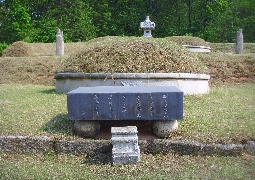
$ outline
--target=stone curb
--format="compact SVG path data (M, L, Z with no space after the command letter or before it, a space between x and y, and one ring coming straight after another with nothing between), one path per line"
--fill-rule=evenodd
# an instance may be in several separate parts
M73 154L77 155L81 154L98 153L110 153L112 149L111 140L92 140L88 139L82 140L74 140L70 141L66 140L55 140L48 137L13 136L0 136L0 152L5 153L31 154L40 153L45 153L50 151L54 151L59 154ZM245 153L252 155L255 155L255 141L249 141L245 144L203 144L195 141L173 140L157 139L155 140L139 140L139 147L141 152L146 153L150 153L155 154L160 153L164 154L169 153L173 153L183 155L200 155L204 156L208 155L231 156L239 156Z

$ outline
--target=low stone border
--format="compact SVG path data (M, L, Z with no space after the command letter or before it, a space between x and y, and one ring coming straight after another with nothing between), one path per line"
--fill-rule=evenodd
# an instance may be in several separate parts
M92 140L88 139L68 141L69 140L55 140L48 137L41 137L19 136L0 136L0 152L5 153L33 154L36 153L45 153L51 151L53 151L59 154L73 154L80 155L78 154L101 153L108 153L112 151L112 146L110 140ZM182 155L215 155L238 156L246 153L251 155L255 155L255 141L249 141L245 144L204 144L194 141L173 140L159 139L155 140L139 140L139 147L141 152L146 153L150 153L154 154L159 153L165 154L166 153L174 153Z
M53 76L56 80L56 85L55 92L62 92L66 93L79 87L105 86L175 86L185 93L185 95L198 94L204 94L209 92L209 83L210 75L202 74L180 73L58 73Z

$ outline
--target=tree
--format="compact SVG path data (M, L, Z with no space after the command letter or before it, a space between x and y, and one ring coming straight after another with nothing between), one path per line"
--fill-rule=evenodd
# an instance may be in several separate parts
M96 29L91 20L91 10L87 3L86 3L81 0L72 0L74 1L64 0L60 1L56 0L44 0L39 2L35 0L31 3L31 1L27 0L26 3L30 8L29 8L32 19L33 26L34 28L32 32L32 36L33 42L53 42L57 39L55 38L57 27L64 31L64 37L65 41L71 41L75 42L80 41L86 41L95 37L96 37Z
M213 42L234 42L235 37L235 33L238 28L235 23L235 18L237 14L236 13L232 11L231 7L233 4L229 2L227 1L229 0L216 0L218 1L213 1L206 6L209 18L210 18L207 25L206 26L204 32L201 33L201 37L208 41Z
M0 20L1 24L0 33L0 40L1 42L12 43L16 41L24 40L28 35L31 28L31 20L30 16L26 7L22 5L20 0L6 0L0 2Z

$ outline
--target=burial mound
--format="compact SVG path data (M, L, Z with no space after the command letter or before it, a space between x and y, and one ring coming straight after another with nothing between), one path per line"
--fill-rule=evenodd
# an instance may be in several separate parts
M184 73L208 73L208 69L196 54L190 52L185 48L180 45L165 38L153 38L131 37L114 37L110 36L106 37L97 38L87 42L83 49L69 57L64 63L64 72L80 72L93 73L97 72L112 73Z

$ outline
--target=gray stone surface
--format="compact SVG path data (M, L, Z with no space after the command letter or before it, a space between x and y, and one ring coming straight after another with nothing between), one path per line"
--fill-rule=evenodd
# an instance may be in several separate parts
M76 134L82 137L94 137L99 133L100 129L100 123L97 121L86 121L76 120L74 124L74 130Z
M243 34L242 29L241 29L237 31L236 34L236 46L235 50L236 54L242 54L243 50Z
M58 73L53 76L56 80L56 87L55 91L58 92L66 92L66 93L79 87L107 86L175 86L185 93L185 95L192 94L204 94L209 92L209 82L210 76L205 74L176 73L112 73L114 74L108 73Z
M63 31L62 31L58 28L56 36L56 55L64 55L64 44Z
M177 120L165 120L163 121L153 121L152 124L152 129L154 134L158 137L165 138L163 137L168 137L174 132L178 129L178 124Z
M85 140L74 140L70 141L66 140L60 140L55 143L55 149L56 153L73 154L77 155L82 154L104 153L110 153L112 148L110 140L93 140L87 139Z
M207 53L205 52L211 52L211 48L210 47L202 46L198 46L186 45L182 45L182 46L187 48L192 52L196 52L205 53L203 52Z
M50 138L46 137L38 137L20 136L0 136L0 152L13 153L19 153L23 154L34 153L42 153L46 152L54 150L53 149L53 142Z
M40 137L18 136L0 136L0 152L7 153L17 153L24 154L43 153L53 151L59 154L63 153L66 154L73 154L80 155L78 154L110 153L112 150L112 145L110 140L94 140L90 139L78 140L55 140L48 137ZM186 140L179 140L157 139L153 140L138 140L138 145L141 153L149 153L156 154L160 153L164 154L169 153L173 153L183 155L199 155L204 156L208 155L231 156L240 156L245 153L255 156L255 141L249 141L244 144L205 144L194 141Z
M248 141L246 145L245 146L246 153L250 154L251 155L255 155L255 142L253 141Z
M177 88L172 86L159 86L161 87L153 86L98 86L96 87L81 87L69 92L67 95L68 111L69 119L74 120L179 120L183 119L183 92Z
M112 149L112 163L113 165L126 164L132 164L136 163L140 161L140 150L138 144L138 138L137 134L138 132L136 127L134 126L129 126L125 127L112 127L111 130L112 136L111 140L113 148Z
M150 22L149 16L146 16L146 20L140 23L140 29L144 30L144 33L143 37L152 37L151 30L155 29L155 23L151 21Z

